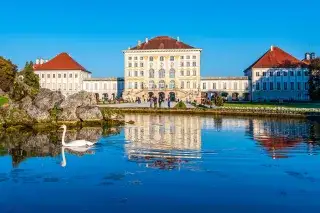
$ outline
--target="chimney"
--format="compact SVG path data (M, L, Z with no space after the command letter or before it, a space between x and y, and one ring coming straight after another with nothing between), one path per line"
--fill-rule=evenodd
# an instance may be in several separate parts
M177 41L180 42L180 38L178 37L177 36Z
M141 41L139 39L138 44L139 48L141 45Z
M270 49L272 52L274 48L272 44Z
M148 43L148 38L146 38L145 41L145 43Z
M310 53L305 53L305 60L309 60L308 61L312 58L311 57Z
M36 59L35 65L36 63L37 65L40 64L40 59Z

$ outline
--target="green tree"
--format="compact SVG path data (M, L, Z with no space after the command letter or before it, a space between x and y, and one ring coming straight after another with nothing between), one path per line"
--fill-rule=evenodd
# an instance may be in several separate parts
M215 99L215 105L218 106L223 106L224 105L224 101L222 97L221 96L217 96Z
M39 81L39 77L34 73L33 66L33 62L31 61L28 63L27 61L25 67L23 71L24 81L24 83L33 88L37 90L39 90L40 86Z
M15 77L17 70L17 66L13 64L10 60L5 59L4 57L0 56L0 89L5 92L9 92L11 88L13 85Z
M309 67L310 71L309 84L309 94L311 99L314 100L320 100L320 59L319 57L317 58L312 60L310 65Z

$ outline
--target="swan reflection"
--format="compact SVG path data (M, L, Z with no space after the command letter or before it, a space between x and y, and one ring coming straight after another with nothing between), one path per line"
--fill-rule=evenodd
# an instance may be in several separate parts
M91 148L93 147L61 147L61 152L62 160L61 165L62 167L66 167L67 163L65 155L65 150L66 150L70 153L77 155L94 154L94 152Z

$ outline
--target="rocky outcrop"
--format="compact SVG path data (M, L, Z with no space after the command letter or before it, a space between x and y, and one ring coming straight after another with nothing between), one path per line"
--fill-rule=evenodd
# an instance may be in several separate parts
M65 99L61 92L55 92L48 89L40 89L39 93L38 93L33 102L34 102L34 105L40 109L46 111L48 111L61 104Z
M20 108L25 110L30 117L33 118L36 122L41 123L49 122L51 121L51 117L49 112L47 111L49 110L44 110L39 108L35 105L33 105L32 99L28 96L26 96L26 97L22 99L20 104Z
M13 125L11 126L19 125L31 125L34 123L32 118L23 110L18 108L14 108L10 107L10 108L6 110L4 119L7 126Z
M103 118L102 114L100 110L97 106L95 106L97 103L96 97L95 97L94 93L90 93L85 91L80 92L69 96L61 103L60 108L62 109L62 113L58 116L58 120L61 121L73 121L102 120Z
M76 114L79 119L83 121L94 120L102 120L103 118L102 114L99 108L95 106L86 106L82 107L78 107L76 110Z

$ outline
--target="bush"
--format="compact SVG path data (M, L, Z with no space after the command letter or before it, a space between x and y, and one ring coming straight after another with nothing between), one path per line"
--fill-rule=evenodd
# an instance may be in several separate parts
M224 101L222 97L221 96L217 96L215 99L215 105L218 106L223 106L224 105Z
M187 108L185 104L186 103L184 103L181 101L177 103L174 107L174 108L181 109L186 109Z
M13 85L15 77L17 70L17 66L13 64L10 60L7 60L1 56L0 57L0 80L1 84L0 85L0 89L4 92L9 92Z

